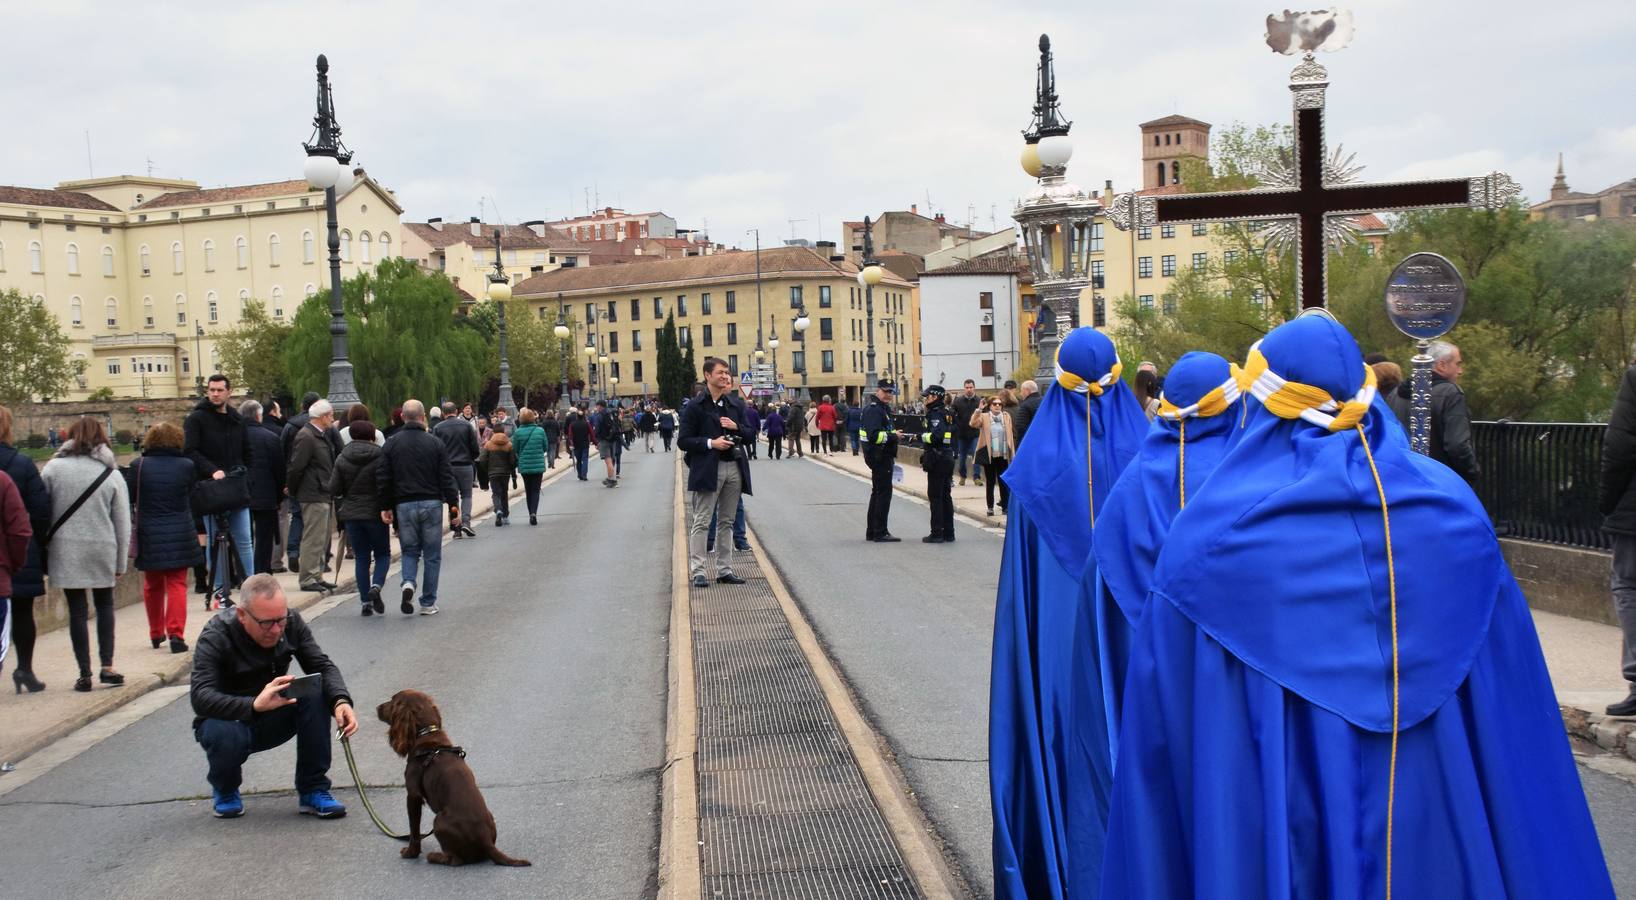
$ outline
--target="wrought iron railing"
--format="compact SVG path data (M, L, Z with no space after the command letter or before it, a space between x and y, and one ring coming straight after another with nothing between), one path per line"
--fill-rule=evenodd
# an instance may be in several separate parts
M1490 515L1500 536L1593 549L1610 549L1609 537L1600 530L1601 516L1598 511L1602 443L1606 425L1599 423L1522 423L1502 421L1473 423L1474 446L1482 471L1475 489Z

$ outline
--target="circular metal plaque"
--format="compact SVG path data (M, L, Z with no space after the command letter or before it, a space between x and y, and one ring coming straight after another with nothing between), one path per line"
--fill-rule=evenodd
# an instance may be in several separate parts
M1463 278L1452 262L1438 254L1420 251L1407 257L1391 273L1385 289L1385 310L1394 326L1407 336L1419 340L1431 340L1443 336L1455 326L1464 308L1467 290Z

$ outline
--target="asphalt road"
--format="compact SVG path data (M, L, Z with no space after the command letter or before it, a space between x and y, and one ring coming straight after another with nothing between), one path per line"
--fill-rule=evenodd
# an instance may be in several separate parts
M1002 536L970 525L957 516L955 545L924 545L919 540L929 532L929 507L898 494L892 504L889 527L903 543L877 544L863 541L869 485L813 461L760 461L753 463L754 496L747 501L747 518L819 636L860 699L865 714L888 741L909 784L977 896L992 896L991 827L987 764L987 718L992 630ZM923 478L918 469L908 467L906 478Z
M390 752L373 706L407 686L432 693L455 742L463 746L497 821L500 848L535 864L522 870L483 865L452 869L398 858L399 844L377 834L358 801L338 745L331 774L350 815L334 822L298 816L292 785L294 743L254 757L245 770L246 816L235 821L211 818L203 755L190 734L191 709L182 697L0 801L0 898L278 896L410 898L447 896L629 898L654 895L659 834L659 771L663 756L673 492L673 458L637 451L618 489L567 478L544 489L539 527L478 524L480 539L446 545L437 618L401 616L392 601L384 618L361 618L351 599L313 621L316 638L341 668L358 704L362 727L352 743L376 807L395 829L405 828L403 762ZM395 600L395 571L387 595Z

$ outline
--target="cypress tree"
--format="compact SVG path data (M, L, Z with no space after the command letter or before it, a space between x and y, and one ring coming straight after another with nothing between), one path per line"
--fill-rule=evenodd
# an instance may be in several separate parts
M658 392L662 403L669 408L678 409L683 402L688 385L681 370L683 364L680 350L677 343L677 331L672 314L667 314L657 349L657 366Z

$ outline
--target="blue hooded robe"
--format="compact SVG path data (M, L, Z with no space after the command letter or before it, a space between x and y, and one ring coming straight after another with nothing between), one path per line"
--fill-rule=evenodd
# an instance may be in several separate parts
M1070 709L1068 695L1075 665L1078 586L1091 559L1092 516L1137 450L1147 422L1132 392L1119 380L1120 366L1112 340L1091 328L1079 328L1067 335L1058 354L1059 383L1049 386L1016 458L1003 476L1012 494L997 599L992 666L989 746L996 898L1064 898L1064 881L1073 845L1066 830L1064 769L1083 763L1069 746L1069 724L1076 716L1102 713Z
M1390 416L1374 403L1373 381L1350 334L1330 319L1309 314L1277 328L1251 353L1244 377L1258 403L1205 490L1177 516L1158 560L1148 604L1131 646L1103 873L1104 898L1377 898L1386 896L1388 860L1394 898L1611 898L1613 893L1527 606L1503 559L1486 515L1467 485L1447 467L1409 451Z

